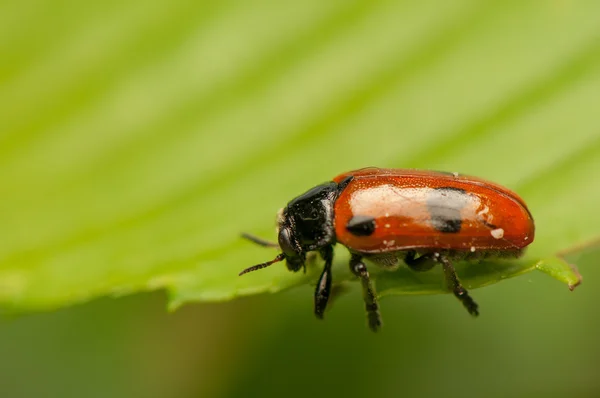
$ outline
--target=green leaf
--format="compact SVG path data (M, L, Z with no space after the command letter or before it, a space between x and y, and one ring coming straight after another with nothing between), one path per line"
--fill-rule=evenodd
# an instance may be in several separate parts
M272 238L274 213L291 198L341 172L370 165L448 170L481 176L515 189L527 201L536 220L537 236L525 258L514 262L492 262L459 266L459 274L467 286L477 287L539 268L574 286L576 277L556 259L555 254L598 237L600 185L596 183L600 162L600 51L599 2L481 2L458 0L432 5L418 2L309 1L293 4L266 2L127 1L121 2L36 4L9 2L0 6L0 166L0 304L15 311L50 309L106 295L121 295L145 290L168 289L173 307L191 300L225 300L236 296L277 291L315 281L320 268L317 262L306 274L289 273L280 265L238 278L243 268L273 258L277 253L252 246L238 237L242 230ZM375 272L380 294L441 292L443 288L440 271L416 275L401 269L397 273ZM338 249L334 270L336 282L351 280L343 251Z

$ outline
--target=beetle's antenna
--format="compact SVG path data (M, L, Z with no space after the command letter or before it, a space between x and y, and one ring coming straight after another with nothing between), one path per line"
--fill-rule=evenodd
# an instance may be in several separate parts
M243 274L265 268L273 264L281 261L285 259L285 254L281 253L274 259L270 261L253 266L246 269L239 273L239 276L243 275Z
M247 233L243 233L242 232L241 237L261 246L266 247L279 248L279 245L276 243L268 241L256 236Z

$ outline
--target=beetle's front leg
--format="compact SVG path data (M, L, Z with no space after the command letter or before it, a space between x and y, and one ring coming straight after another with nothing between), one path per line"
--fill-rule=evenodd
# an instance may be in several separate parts
M317 318L322 319L331 293L332 276L333 246L326 246L320 250L320 253L325 262L325 266L317 284L314 296L314 311Z

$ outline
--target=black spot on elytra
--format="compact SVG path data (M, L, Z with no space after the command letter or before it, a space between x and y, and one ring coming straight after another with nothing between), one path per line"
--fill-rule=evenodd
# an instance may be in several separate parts
M437 230L444 233L459 233L462 226L461 210L469 200L469 196L464 189L452 187L440 187L432 190L427 200L427 206L430 216L432 226Z
M435 229L441 232L448 233L456 233L460 232L462 225L462 221L458 218L453 219L433 218L432 216L432 223Z
M364 216L358 215L351 218L346 225L346 229L352 234L356 236L369 236L374 233L375 227L375 219L370 216Z

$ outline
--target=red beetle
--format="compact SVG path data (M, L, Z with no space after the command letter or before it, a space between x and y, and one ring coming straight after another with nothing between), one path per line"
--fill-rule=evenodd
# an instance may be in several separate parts
M414 271L427 271L438 263L442 265L448 286L471 315L478 316L478 307L458 279L451 260L472 260L493 257L519 257L534 238L534 221L524 201L515 193L497 184L473 177L443 172L397 169L383 169L371 167L342 174L330 181L317 186L289 202L278 216L278 245L250 235L243 235L259 245L279 247L282 252L274 260L245 269L240 275L286 260L288 269L295 272L305 267L307 252L318 251L325 262L324 269L316 286L314 311L318 318L322 318L330 295L332 279L333 246L338 242L348 248L351 254L350 270L361 279L369 326L375 332L382 325L376 294L363 259L367 259L384 267L397 267L401 259Z

